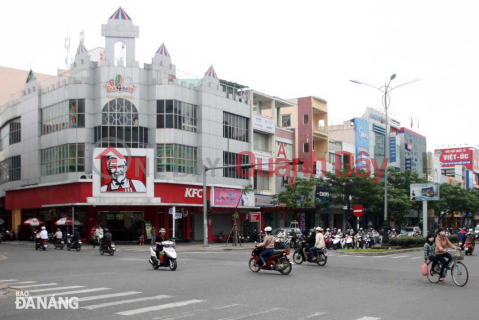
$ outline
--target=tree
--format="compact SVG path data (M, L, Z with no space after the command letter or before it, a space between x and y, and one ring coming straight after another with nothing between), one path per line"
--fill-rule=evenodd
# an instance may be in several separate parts
M313 208L322 209L328 206L328 203L323 203L318 199L316 199L314 191L318 185L319 179L312 177L308 179L300 178L295 178L294 183L285 185L285 190L282 191L272 196L273 200L272 203L275 205L281 204L285 204L289 208L295 209L295 211L303 209L309 209Z
M235 208L235 212L232 215L232 220L234 221L232 229L229 236L227 240L227 244L229 240L231 237L233 240L233 245L236 246L238 242L239 244L238 236L238 232L237 221L239 218L238 206L239 206L242 196L246 195L253 190L253 186L251 184L247 184L242 187L241 191L241 195L238 200L237 204Z

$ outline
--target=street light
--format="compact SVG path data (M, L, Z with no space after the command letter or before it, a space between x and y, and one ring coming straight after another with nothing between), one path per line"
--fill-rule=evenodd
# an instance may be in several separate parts
M356 84L365 85L373 88L382 92L383 96L382 103L386 113L386 128L385 151L385 158L387 162L386 164L385 177L384 200L384 213L383 236L383 244L388 243L388 233L386 228L388 207L387 193L388 181L388 174L389 150L389 141L390 137L389 124L388 110L390 103L390 98L388 93L397 88L415 82L420 81L420 79L415 79L411 81L402 84L395 87L390 86L391 81L396 78L396 74L392 74L390 78L389 82L383 86L377 87L364 83L354 80L349 80Z
M235 165L216 167L211 167L209 168L204 165L203 168L203 209L204 235L203 239L204 239L203 247L208 247L208 238L207 215L207 187L206 180L207 177L206 172L208 171L229 168L255 168L258 164L243 164L241 165ZM303 161L290 161L289 164L292 165L300 165L304 163Z

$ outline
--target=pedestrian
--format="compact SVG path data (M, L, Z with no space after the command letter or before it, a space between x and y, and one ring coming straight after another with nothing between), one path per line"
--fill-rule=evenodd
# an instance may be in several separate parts
M155 243L155 241L157 233L156 228L153 226L151 230L151 245L154 245Z
M435 242L435 254L438 261L441 262L442 266L440 273L440 277L439 282L444 282L444 272L449 263L452 258L451 254L447 253L447 247L455 249L460 250L461 248L452 244L446 236L446 232L443 228L439 228L437 236ZM447 262L446 260L447 257Z
M430 271L430 275L433 276L435 274L434 270L437 264L437 260L435 254L435 238L434 234L428 234L426 238L426 241L424 245L424 263L428 264L427 263L427 260L432 261L432 263Z

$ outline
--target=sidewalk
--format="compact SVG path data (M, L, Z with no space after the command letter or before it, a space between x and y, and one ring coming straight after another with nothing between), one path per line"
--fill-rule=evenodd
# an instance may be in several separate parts
M222 251L245 250L252 250L256 244L253 243L242 243L241 246L233 246L232 244L210 243L208 247L203 247L203 242L194 242L190 243L178 243L176 246L176 252L218 252ZM124 251L141 252L149 252L151 245L147 244L143 245L115 245L118 252ZM8 241L0 243L0 247L5 246L30 246L34 246L33 242L25 241ZM90 244L84 244L82 247L82 251L98 250L98 246L94 247ZM55 250L53 244L49 243L49 247L48 250ZM67 250L65 246L63 250Z

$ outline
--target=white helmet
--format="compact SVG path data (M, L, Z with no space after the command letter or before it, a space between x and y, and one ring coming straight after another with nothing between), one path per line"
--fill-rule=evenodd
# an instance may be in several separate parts
M45 226L43 226L42 225L41 230L46 230Z
M338 232L341 232L341 229L338 229Z
M263 230L266 232L271 232L272 230L272 228L268 226L269 227L267 227Z

